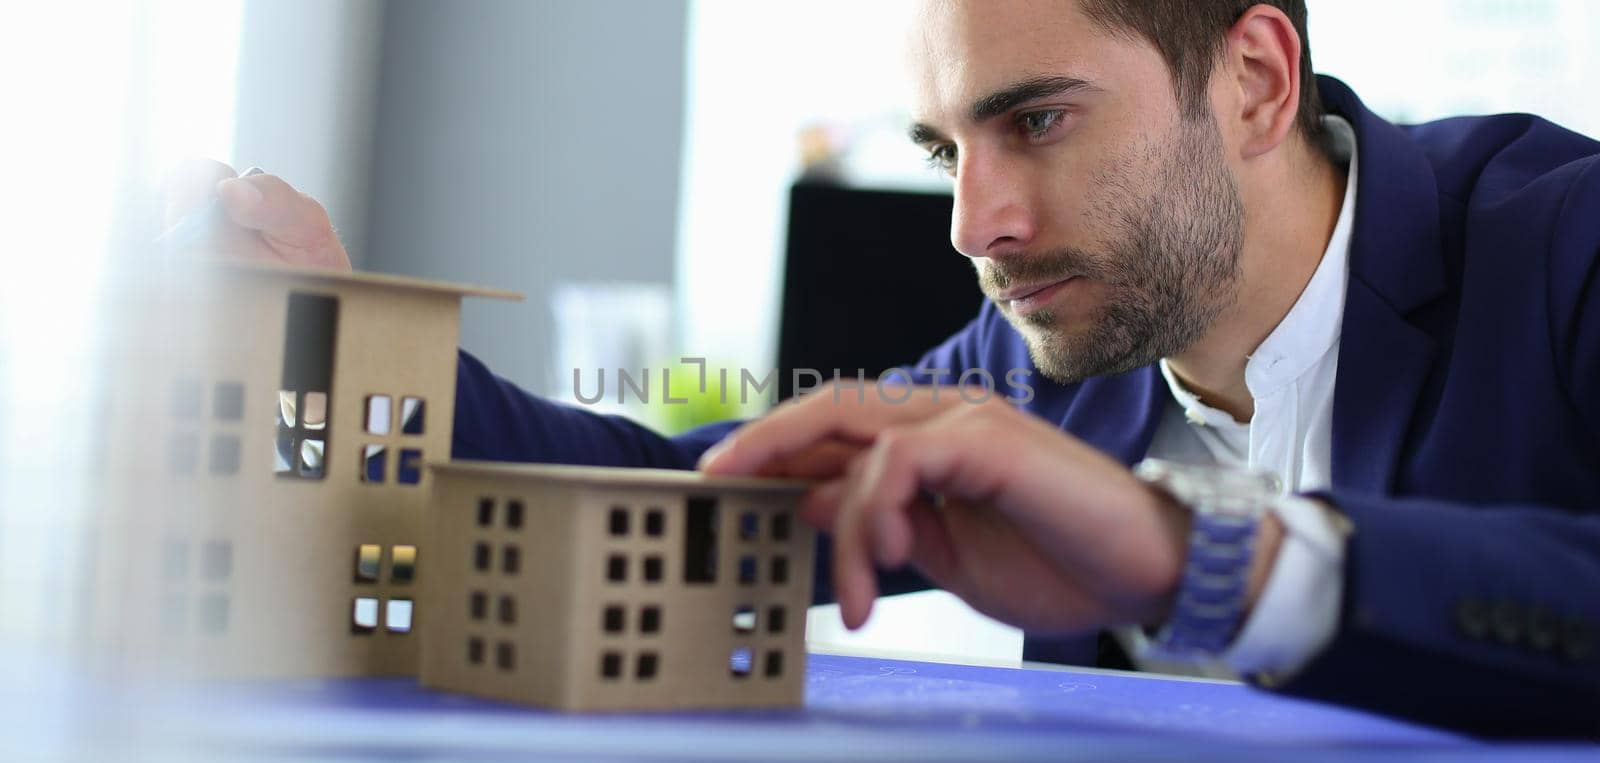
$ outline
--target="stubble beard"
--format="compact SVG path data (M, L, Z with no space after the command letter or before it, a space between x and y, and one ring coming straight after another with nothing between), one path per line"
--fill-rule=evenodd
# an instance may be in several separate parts
M1006 314L1024 339L1037 371L1057 383L1070 384L1092 377L1123 373L1178 354L1195 344L1238 296L1243 238L1243 206L1237 186L1222 159L1222 145L1213 119L1181 124L1176 139L1145 149L1163 159L1144 172L1137 172L1136 153L1120 157L1093 178L1099 193L1089 217L1108 223L1097 254L1074 248L1020 256L1004 268L993 262L981 275L985 293L996 294L1008 284L1046 282L1077 274L1110 287L1105 303L1082 325L1065 325L1055 311L1044 309L1022 317Z

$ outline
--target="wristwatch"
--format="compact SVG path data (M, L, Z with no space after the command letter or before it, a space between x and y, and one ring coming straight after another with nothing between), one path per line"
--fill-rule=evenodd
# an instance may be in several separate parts
M1268 509L1280 494L1280 481L1271 473L1220 466L1185 464L1148 458L1135 467L1134 474L1193 512L1187 558L1173 610L1167 622L1160 627L1150 644L1151 656L1164 660L1197 664L1220 656L1231 643L1243 619L1257 528Z

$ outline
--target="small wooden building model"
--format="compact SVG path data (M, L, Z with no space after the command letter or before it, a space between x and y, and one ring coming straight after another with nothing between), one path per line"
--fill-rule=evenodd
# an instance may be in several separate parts
M456 462L433 465L434 497L424 598L434 610L418 624L422 631L421 681L430 687L570 710L610 710L799 705L803 701L805 613L811 601L814 533L795 516L804 484L752 479L710 479L696 472Z
M96 638L124 655L122 663L209 676L306 677L415 674L418 647L412 624L428 615L417 603L417 581L428 562L421 547L430 488L423 462L450 457L460 305L464 296L516 297L510 293L398 277L199 260L154 270L119 294L106 375L118 383L106 406L105 492L110 509L98 520L91 611Z

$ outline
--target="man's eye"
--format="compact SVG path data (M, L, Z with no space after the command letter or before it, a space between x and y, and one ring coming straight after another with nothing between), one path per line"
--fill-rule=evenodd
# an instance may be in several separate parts
M1017 116L1016 120L1018 127L1022 129L1028 138L1036 140L1045 136L1061 119L1064 115L1064 110L1046 110L1023 113Z
M956 159L956 149L954 145L946 144L930 148L926 163L932 168L950 173L954 171Z

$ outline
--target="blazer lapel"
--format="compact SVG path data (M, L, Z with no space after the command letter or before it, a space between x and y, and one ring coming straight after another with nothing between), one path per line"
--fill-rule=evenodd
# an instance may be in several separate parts
M1435 359L1435 340L1406 319L1408 314L1445 293L1446 283L1439 228L1438 191L1432 165L1406 133L1369 112L1346 86L1332 78L1320 77L1321 93L1329 111L1349 118L1356 131L1359 165L1355 223L1350 245L1350 270L1340 341L1333 413L1331 468L1334 488L1374 493L1390 493L1418 396Z
M1352 277L1347 294L1334 396L1331 465L1334 488L1385 495L1394 489L1394 479L1414 406L1434 360L1434 341L1396 314L1370 287Z

